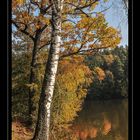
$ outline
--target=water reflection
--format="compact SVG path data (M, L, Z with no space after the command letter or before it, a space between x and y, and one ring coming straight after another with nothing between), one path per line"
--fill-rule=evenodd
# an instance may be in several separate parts
M126 100L115 100L111 101L106 101L102 102L96 101L86 101L82 110L79 114L79 115L75 120L71 128L73 135L74 136L72 140L128 140L128 101Z

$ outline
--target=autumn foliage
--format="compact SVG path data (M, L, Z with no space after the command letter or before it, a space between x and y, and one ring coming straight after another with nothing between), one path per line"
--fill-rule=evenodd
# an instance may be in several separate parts
M62 28L59 34L61 37L59 59L59 64L56 79L53 101L51 109L52 112L51 117L51 127L50 132L53 139L62 129L67 129L76 116L78 111L80 111L82 104L88 92L88 89L95 78L101 83L105 80L107 73L110 77L111 73L105 72L103 68L96 66L92 70L85 60L85 56L92 56L100 51L110 48L115 48L120 43L121 37L120 32L116 29L108 24L103 13L101 12L94 12L96 6L101 2L97 0L93 1L81 0L64 0L63 9L60 13L61 24ZM41 93L43 86L42 82L45 77L45 66L50 55L51 45L54 44L52 31L54 31L52 10L53 1L47 0L43 0L39 1L35 0L12 0L12 20L11 18L12 25L12 70L13 68L12 77L12 113L13 119L21 118L27 121L31 119L34 125L33 128L34 130L37 118L38 103ZM114 57L110 54L105 57L105 60L109 66L115 61ZM63 133L60 137L61 140L62 138ZM57 54L51 54L52 56Z

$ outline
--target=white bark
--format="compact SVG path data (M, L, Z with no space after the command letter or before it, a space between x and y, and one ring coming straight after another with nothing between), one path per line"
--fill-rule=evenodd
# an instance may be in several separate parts
M39 107L38 118L37 125L34 138L32 139L37 140L49 140L50 119L51 113L51 106L53 95L55 82L57 70L58 65L59 55L61 43L61 14L63 3L63 1L61 0L51 0L52 4L53 2L52 11L52 35L51 40L52 38L50 49L48 60L46 66L45 74L43 82L41 94L40 98Z

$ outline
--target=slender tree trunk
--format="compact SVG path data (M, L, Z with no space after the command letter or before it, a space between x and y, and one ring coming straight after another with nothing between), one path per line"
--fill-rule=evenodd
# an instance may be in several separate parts
M52 33L50 49L47 63L43 82L42 88L40 96L39 107L37 124L34 137L33 140L49 140L49 135L50 121L51 105L54 89L55 82L57 70L58 64L59 56L61 41L61 34L60 36L61 30L61 16L62 4L62 0L49 0L53 3L52 10L52 21L51 19L52 27Z
M37 58L36 60L37 54L37 50L39 45L40 37L40 33L38 32L37 31L36 36L34 42L34 44L32 54L31 66L30 71L30 75L29 84L35 83L36 81L35 69L37 62ZM35 106L33 101L34 93L35 95L35 90L33 89L29 89L29 93L27 94L29 94L28 103L29 119L29 125L32 126L33 122L33 116L32 118L33 114L34 110L35 110Z

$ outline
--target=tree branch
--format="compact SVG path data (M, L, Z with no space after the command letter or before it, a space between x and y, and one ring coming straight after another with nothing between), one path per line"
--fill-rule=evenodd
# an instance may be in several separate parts
M40 11L43 15L47 13L46 12L50 9L53 4L51 4L49 5L47 6L49 7L41 8L40 7Z
M34 2L33 0L30 0L31 4L36 5L39 9L40 7L40 6L38 2Z
M74 55L87 55L88 53L89 52L94 53L92 52L97 52L99 50L109 48L107 47L99 47L97 48L93 48L85 50L82 50L71 53L64 55L60 56L60 60L61 60L66 57L68 57Z
M33 0L30 0L31 3L35 5L40 9L40 13L44 15L45 15L48 10L50 9L53 4L48 5L47 7L42 7L41 4L40 6L38 2L34 2Z
M76 8L74 9L77 10L81 9L81 10L85 8L90 7L95 3L99 1L100 0L95 0L91 2L92 3L87 4L87 1L85 5L80 7L79 5L75 5L75 4L68 2L63 3L66 4L67 4L72 6Z
M104 12L108 10L113 6L111 4L110 6L98 12L92 12L89 14L99 14Z
M78 8L83 9L91 6L95 3L99 1L100 0L94 0L94 1L88 4L83 5L85 6L79 7L77 8L80 9ZM86 3L87 3L87 2L86 1Z
M48 25L46 24L47 25L43 25L45 26L41 28L40 31L42 32L46 29Z
M70 19L65 19L67 20L63 20L62 23L66 22L70 22L76 25L76 21L75 23L74 21Z
M48 42L41 46L38 50L40 50L44 47L50 44L51 42L52 41L48 41Z
M91 3L87 4L87 0L85 5L80 7L79 5L75 5L75 4L68 2L63 3L66 4L67 4L72 6L76 8L73 10L77 11L80 11L82 13L66 13L69 14L75 14L73 15L78 14L84 14L88 17L90 17L89 13L90 14L89 12L88 14L82 10L89 7L90 7L95 3L99 1L100 0L96 0L92 1Z
M18 22L16 22L12 20L12 22L17 29L28 36L34 41L34 37L28 32L26 31L28 27L26 24L22 23L20 24L22 24L26 27L24 29L20 29L19 25L16 23L20 23Z
M83 14L84 14L88 17L91 17L89 15L82 10L82 8L80 8L72 3L66 2L64 3L67 4L68 4L76 8L74 9L75 11L78 10Z
M87 43L88 40L84 41L84 43L80 43L82 44L81 45L77 51L64 55L61 57L66 57L70 55L74 55L80 53L81 52L84 45L86 43ZM89 31L90 31L90 27L94 24L94 20L88 27L86 31L87 31L85 35L84 36L81 41L82 42L83 42L82 40L85 40L86 37ZM98 39L93 43L94 45L98 40Z

